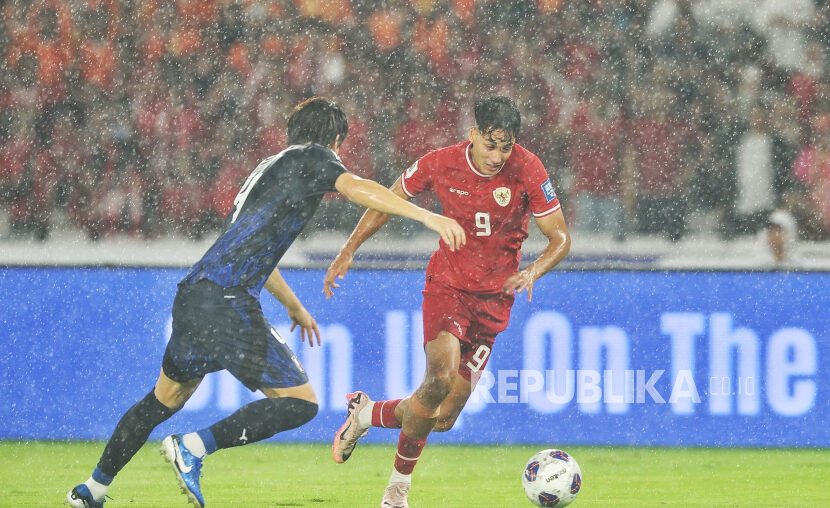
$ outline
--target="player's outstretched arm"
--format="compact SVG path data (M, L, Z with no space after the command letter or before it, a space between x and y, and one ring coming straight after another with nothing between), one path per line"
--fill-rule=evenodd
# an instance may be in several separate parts
M387 214L398 215L418 221L439 234L444 242L454 251L464 245L466 241L464 230L455 220L426 210L407 201L374 181L361 178L349 173L342 173L335 182L335 188L350 200L362 206Z
M309 346L314 347L313 336L316 336L317 345L321 345L320 332L316 321L305 308L276 268L275 268L268 278L265 283L265 288L285 307L292 322L291 332L300 325L300 334L302 342L308 339Z
M542 232L548 239L548 244L537 259L523 270L513 275L506 280L503 286L503 292L528 290L528 301L532 300L532 291L535 281L554 267L568 254L570 247L570 236L561 209L551 214L535 219L538 226Z
M430 212L408 202L409 198L403 190L399 179L387 190L375 182L357 177L346 172L339 177L335 184L337 189L353 202L368 208L328 269L325 277L323 291L327 298L334 296L333 289L340 287L335 279L343 279L353 262L353 257L358 248L387 222L390 214L397 214L417 220L438 233L451 249L460 248L466 241L463 229L453 220Z

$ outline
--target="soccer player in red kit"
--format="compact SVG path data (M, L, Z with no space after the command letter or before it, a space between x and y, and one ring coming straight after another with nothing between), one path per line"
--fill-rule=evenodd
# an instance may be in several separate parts
M488 360L497 334L506 329L515 291L527 291L530 301L534 282L568 255L570 239L561 208L547 173L539 158L515 142L522 119L514 101L502 95L479 99L475 105L476 126L471 128L469 141L429 152L406 170L390 189L405 200L430 189L442 204L443 214L456 220L467 233L467 246L453 252L442 242L430 258L423 295L423 313L426 362L425 378L414 394L402 400L373 401L361 390L348 396L348 419L335 435L333 447L334 461L341 463L348 459L357 443L371 426L401 429L392 475L381 502L381 508L406 507L412 472L431 431L449 431L462 410ZM324 281L324 292L328 298L351 266L356 249L385 223L389 215L371 211L366 212L329 268ZM531 214L549 243L537 259L519 272L521 249Z

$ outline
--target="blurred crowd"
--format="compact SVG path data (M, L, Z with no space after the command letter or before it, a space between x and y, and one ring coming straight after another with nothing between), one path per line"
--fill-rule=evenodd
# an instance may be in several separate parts
M466 139L476 97L499 92L517 100L524 116L519 142L539 155L550 173L572 228L620 239L634 234L659 235L674 240L703 229L727 239L764 229L777 213L793 217L800 238L830 238L830 79L826 69L830 52L830 0L530 0L518 2L483 0L0 0L0 207L12 234L45 238L56 228L82 230L92 238L121 233L151 238L178 232L195 238L219 228L242 180L259 160L284 148L284 123L292 105L312 95L327 95L345 106L351 127L341 154L350 170L388 185L410 164L427 151ZM322 227L348 230L356 223L358 210L331 195L318 216Z

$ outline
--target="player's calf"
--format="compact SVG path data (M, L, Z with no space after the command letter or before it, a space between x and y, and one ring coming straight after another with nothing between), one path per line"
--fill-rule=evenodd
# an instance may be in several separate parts
M434 432L446 432L452 429L458 417L458 414L456 414L449 418L439 418L432 430Z
M435 373L427 372L426 376L416 391L417 397L424 407L436 410L451 392L455 381L455 374L451 371L442 371Z
M260 399L245 405L228 417L214 424L208 429L215 443L216 449L223 449L257 442L271 437L277 433L296 428L306 423L315 417L318 411L318 407L316 403L301 399L290 397ZM209 454L215 450L208 450Z

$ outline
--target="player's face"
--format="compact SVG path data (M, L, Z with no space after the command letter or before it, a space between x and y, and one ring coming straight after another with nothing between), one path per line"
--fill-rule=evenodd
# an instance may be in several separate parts
M487 175L493 175L498 173L503 167L512 152L515 142L515 138L507 135L502 129L495 129L483 134L476 126L470 129L470 140L472 144L470 150L471 160L478 171Z

